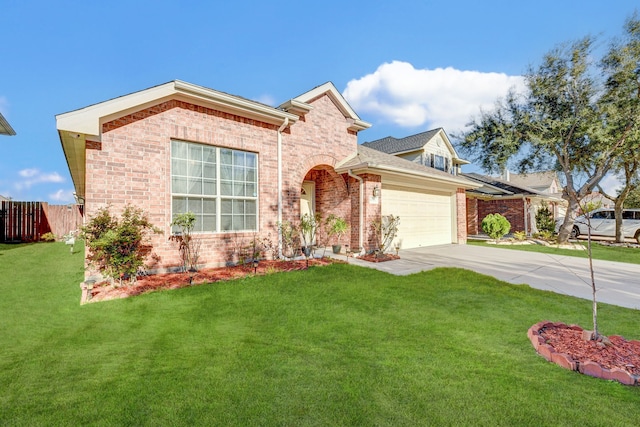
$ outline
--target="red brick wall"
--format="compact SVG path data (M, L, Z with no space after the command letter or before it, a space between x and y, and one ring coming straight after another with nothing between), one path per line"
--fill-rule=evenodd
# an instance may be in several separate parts
M478 199L474 198L466 198L466 210L467 232L468 235L475 235L479 234L478 208Z
M364 237L363 235L365 249L366 251L375 250L378 246L377 240L372 225L374 220L379 220L381 216L381 210L382 196L380 195L375 202L372 197L374 188L377 187L381 190L381 176L370 174L364 174L360 176L364 179L364 184L363 188L364 194Z
M152 223L163 230L165 234L153 236L152 241L159 262L150 267L160 270L180 265L176 242L169 241L171 216L170 153L170 141L174 139L257 152L259 156L259 236L276 236L277 202L277 126L272 125L175 100L171 100L104 124L101 144L94 144L86 151L86 217L90 218L100 207L111 205L113 214L119 214L128 202L147 211ZM357 143L357 134L348 131L345 117L326 95L311 102L315 108L283 133L283 219L295 219L299 217L299 193L302 182L308 171L321 165L320 170L329 171L341 160L355 152ZM207 265L219 265L230 259L230 252L238 239L250 240L254 234L216 233L198 235L202 242L200 262ZM320 205L347 214L350 209L350 201L345 185L338 196L342 200L331 200L326 196L329 186L339 182L338 177L327 172L324 176L319 176L318 188Z
M466 193L464 189L460 188L456 190L456 210L457 232L457 244L465 244L467 241L467 218L466 197Z
M525 230L524 223L524 205L522 199L499 199L495 200L478 200L478 228L481 233L481 221L489 214L498 213L504 216L510 222L511 226L510 232Z

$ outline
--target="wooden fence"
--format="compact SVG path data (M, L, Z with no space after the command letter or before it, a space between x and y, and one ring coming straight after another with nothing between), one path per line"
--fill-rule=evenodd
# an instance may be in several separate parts
M71 231L79 229L82 224L82 210L80 205L50 205L45 202L28 202L2 201L0 207L0 242L5 243L32 242L40 240L43 234L51 232L58 238Z

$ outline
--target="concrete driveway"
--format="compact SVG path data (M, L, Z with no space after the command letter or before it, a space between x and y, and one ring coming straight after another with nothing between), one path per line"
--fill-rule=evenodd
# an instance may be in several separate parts
M452 244L403 250L399 253L402 259L379 263L371 263L351 258L349 262L399 275L406 275L428 270L438 267L459 267L485 274L513 284L526 284L534 288L591 300L592 294L588 259L480 246ZM640 265L617 262L594 260L595 282L598 289L597 294L597 301L629 308L640 309Z

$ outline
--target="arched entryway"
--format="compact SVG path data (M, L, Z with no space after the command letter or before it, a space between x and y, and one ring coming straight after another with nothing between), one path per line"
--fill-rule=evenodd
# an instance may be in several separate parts
M300 184L300 216L307 214L318 217L322 223L318 230L319 236L319 243L331 244L335 242L328 242L327 237L327 231L324 226L324 222L330 215L334 215L343 218L350 224L351 222L351 198L347 186L347 177L337 173L332 166L326 165L318 165L308 170ZM345 235L344 240L341 244L348 244L348 239Z

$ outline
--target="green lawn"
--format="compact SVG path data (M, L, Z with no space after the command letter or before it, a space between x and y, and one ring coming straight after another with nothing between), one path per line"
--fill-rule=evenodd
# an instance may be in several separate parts
M602 245L594 241L592 244L592 258L596 259L629 263L640 264L640 249L636 248L632 248L609 246ZM562 249L548 246L538 245L497 245L488 243L483 240L469 240L467 244L505 249L518 250L553 254L557 255L572 256L587 258L587 251L568 249ZM587 241L580 241L580 242L586 249Z
M63 243L12 246L0 245L0 426L65 425L197 426L234 425L339 426L343 425L410 426L563 426L636 425L640 416L640 389L583 376L551 364L536 354L526 336L527 328L543 319L590 326L590 302L510 284L460 269L440 269L400 278L373 270L343 264L150 294L124 300L79 305L82 253L71 254ZM601 304L599 312L601 332L638 339L640 311Z

